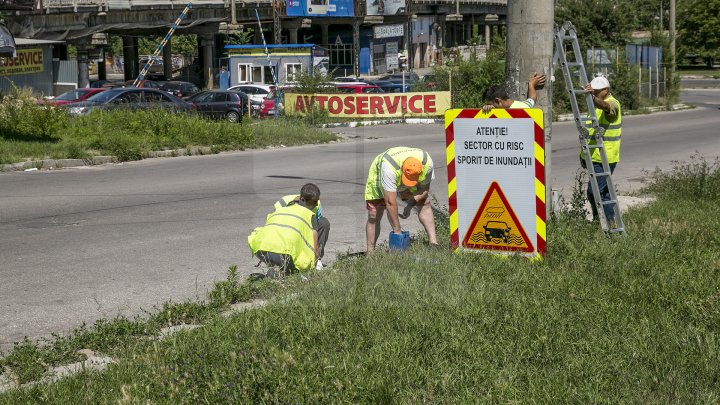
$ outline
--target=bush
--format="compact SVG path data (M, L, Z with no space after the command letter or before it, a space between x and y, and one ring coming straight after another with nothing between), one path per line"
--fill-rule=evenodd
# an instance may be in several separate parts
M55 134L56 130L64 126L67 118L64 112L46 105L36 104L36 99L29 89L21 89L14 87L11 93L0 98L0 136L6 139L22 141L43 141L56 140Z
M454 61L441 66L436 65L433 69L436 81L435 91L452 91L452 108L481 108L484 104L482 97L483 93L490 85L505 82L505 56L503 47L504 41L498 39L495 43L500 45L492 46L484 59L479 59L477 55L473 53L466 59L459 57ZM450 76L452 76L453 89L450 89Z
M684 199L695 200L716 201L720 199L720 159L716 158L713 162L697 154L691 157L690 162L675 162L673 170L669 172L663 172L658 168L650 176L649 182L644 191L657 194L659 198L678 200Z

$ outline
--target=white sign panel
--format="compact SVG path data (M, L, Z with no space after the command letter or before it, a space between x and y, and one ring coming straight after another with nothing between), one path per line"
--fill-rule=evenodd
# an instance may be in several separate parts
M398 37L402 37L404 34L404 25L400 24L394 25L379 25L373 27L374 31L374 38L378 39L383 38Z
M542 145L535 145L538 137L537 118L524 113L528 111L542 120L541 110L516 110L524 116L517 118L495 118L491 111L492 118L455 118L446 134L454 148L454 179L449 178L449 191L451 195L451 212L454 192L456 203L456 223L450 225L457 230L453 245L465 250L490 250L530 254L545 253L544 203L542 207L542 222L538 221L537 178L537 153L544 150ZM542 227L540 240L538 236L538 224Z

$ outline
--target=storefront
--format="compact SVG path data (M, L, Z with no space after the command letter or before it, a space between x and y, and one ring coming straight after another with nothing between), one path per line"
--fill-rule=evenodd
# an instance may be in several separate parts
M405 34L405 26L402 24L394 24L392 25L379 25L373 27L373 38L371 43L372 59L371 72L374 74L380 74L391 73L400 69L400 60L399 56L402 42Z
M277 75L277 83L283 84L296 82L298 74L316 71L327 73L328 69L328 57L324 48L311 44L285 44L281 45L226 45L229 54L228 61L228 70L230 74L230 86L246 83L274 84L275 80L273 75Z
M19 38L15 38L16 53L14 57L0 57L0 93L6 94L16 88L30 88L37 93L43 95L54 95L54 81L52 51L53 45L61 42Z

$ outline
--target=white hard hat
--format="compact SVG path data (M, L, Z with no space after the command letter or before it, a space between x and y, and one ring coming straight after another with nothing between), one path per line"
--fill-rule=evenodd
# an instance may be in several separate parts
M611 87L609 82L605 77L599 76L600 77L595 77L591 82L590 84L592 89L596 90L600 90Z

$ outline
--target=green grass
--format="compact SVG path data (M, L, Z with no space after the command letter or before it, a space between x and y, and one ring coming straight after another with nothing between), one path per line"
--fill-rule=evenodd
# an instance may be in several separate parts
M55 383L7 393L0 402L13 403L123 402L128 403L452 403L718 403L720 399L720 232L720 202L706 187L687 187L687 178L711 178L703 183L717 187L720 169L702 160L679 166L671 173L655 173L652 190L659 198L651 206L632 210L624 217L629 236L606 238L595 224L563 215L549 225L548 256L540 263L517 257L501 258L486 254L458 254L428 250L418 243L405 254L379 253L370 257L337 262L331 270L311 275L309 281L275 286L273 303L261 309L239 313L230 318L204 316L205 326L161 341L138 340L113 353L119 362L102 373L82 373ZM230 276L230 293L216 293L216 297L234 297L238 284ZM218 305L232 301L218 298ZM447 230L440 237L448 242Z
M279 121L265 120L235 124L219 121L209 121L197 116L178 114L162 110L124 111L97 111L85 116L75 117L66 116L63 111L36 106L25 99L6 97L0 104L0 165L30 160L77 158L86 158L99 155L114 156L121 161L141 159L153 151L186 148L197 146L209 146L214 153L226 150L242 150L248 148L263 148L282 144L287 146L314 143L325 143L338 139L335 135L309 126L301 121Z

